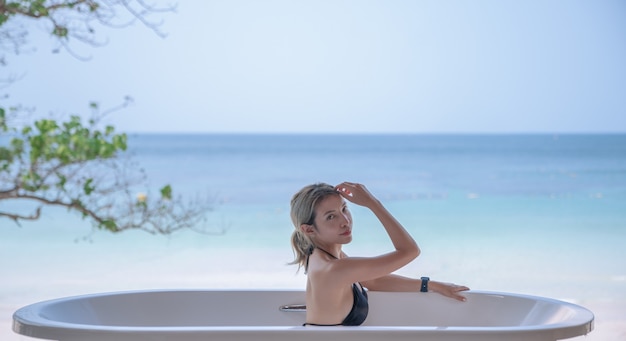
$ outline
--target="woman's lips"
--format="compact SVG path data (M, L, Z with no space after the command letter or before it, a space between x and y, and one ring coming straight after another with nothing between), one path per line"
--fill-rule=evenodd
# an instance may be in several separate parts
M340 234L340 235L345 236L351 235L351 230L349 230L345 232Z

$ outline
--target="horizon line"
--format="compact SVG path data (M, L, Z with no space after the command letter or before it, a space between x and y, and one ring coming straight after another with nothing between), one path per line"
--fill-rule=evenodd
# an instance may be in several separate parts
M278 131L274 132L256 131L225 131L223 132L217 131L128 131L121 131L117 133L150 135L148 134L159 135L443 135L491 135L495 136L510 135L541 135L545 136L576 135L626 135L626 131L588 132L583 131L577 132L372 132L353 132L349 131L343 132L336 132L332 131L326 132L319 131L307 132L303 131L299 132Z

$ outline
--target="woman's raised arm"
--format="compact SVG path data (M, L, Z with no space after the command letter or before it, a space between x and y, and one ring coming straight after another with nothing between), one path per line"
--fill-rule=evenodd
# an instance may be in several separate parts
M399 222L394 218L378 199L371 194L364 185L348 182L344 182L336 186L339 193L347 200L355 204L369 208L375 215L384 227L395 249L395 251L375 257L361 258L363 257L353 257L342 259L342 262L336 262L337 269L333 269L335 273L342 277L347 281L365 281L384 276L398 269L407 264L419 255L420 250L415 241Z

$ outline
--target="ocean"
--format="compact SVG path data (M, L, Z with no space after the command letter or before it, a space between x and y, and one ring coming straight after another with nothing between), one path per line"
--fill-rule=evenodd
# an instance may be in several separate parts
M159 288L304 288L305 275L285 263L292 260L289 238L293 229L289 217L289 199L300 188L315 181L335 184L345 181L364 183L411 233L422 249L422 256L398 272L410 276L421 276L466 285L475 290L505 291L552 297L580 304L596 312L596 329L585 340L626 340L626 134L593 135L583 134L473 135L249 134L130 134L128 154L147 172L152 192L169 183L177 196L210 196L213 208L200 228L209 233L182 231L169 236L151 235L138 230L115 234L93 230L89 222L63 209L44 208L42 219L18 226L8 219L0 220L3 235L0 241L0 337L10 340L27 339L10 332L10 316L17 308L44 299L94 292ZM367 256L390 250L391 244L371 212L351 204L354 219L353 242L344 248L349 255ZM0 210L20 208L20 203L0 203Z

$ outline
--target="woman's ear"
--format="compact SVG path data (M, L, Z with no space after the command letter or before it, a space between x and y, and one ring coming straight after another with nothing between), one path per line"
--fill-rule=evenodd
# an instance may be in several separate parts
M300 227L301 231L306 235L310 235L314 234L315 230L314 226L309 224L301 224Z

